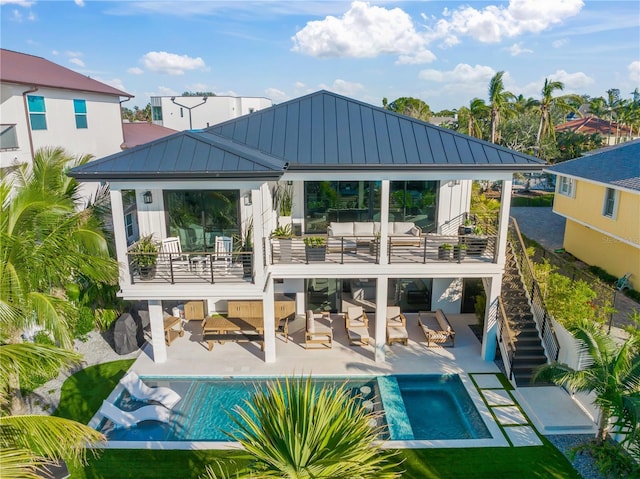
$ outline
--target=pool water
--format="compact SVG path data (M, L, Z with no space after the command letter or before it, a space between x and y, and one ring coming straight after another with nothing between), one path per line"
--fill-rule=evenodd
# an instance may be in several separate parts
M335 378L313 378L314 382L322 384L345 385L352 396L357 398L363 405L380 413L377 424L382 428L381 439L401 440L424 439L466 439L491 438L490 434L458 375L400 375L394 376ZM153 379L142 378L150 386L161 385L171 387L183 397L172 410L172 421L169 425L148 420L128 429L114 428L110 421L102 420L98 428L111 441L230 441L227 432L233 431L235 427L231 417L235 405L243 405L258 388L264 389L269 378L171 378ZM124 410L133 410L144 405L123 392L115 403Z

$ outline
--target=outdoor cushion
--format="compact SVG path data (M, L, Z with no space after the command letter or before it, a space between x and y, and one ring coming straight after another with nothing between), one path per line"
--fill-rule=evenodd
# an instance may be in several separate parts
M315 323L313 311L309 310L307 310L306 315L306 326L307 332L311 333L315 332Z
M413 222L393 222L391 224L393 228L392 234L407 234L411 235L418 236L419 234L418 230Z
M374 223L370 222L353 222L353 234L356 236L374 236L375 232L374 231Z
M335 236L353 236L353 223L351 222L339 223L341 222L331 222L329 226L329 234Z

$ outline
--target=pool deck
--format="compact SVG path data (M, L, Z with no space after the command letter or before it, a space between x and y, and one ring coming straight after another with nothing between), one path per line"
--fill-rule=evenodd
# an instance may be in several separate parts
M263 353L257 343L216 343L211 352L201 340L201 324L195 321L186 324L184 337L175 339L167 350L168 358L166 362L157 364L152 361L151 346L147 346L131 368L140 375L150 379L164 377L247 377L300 375L341 376L404 374L459 374L491 433L492 439L432 441L387 441L384 447L506 447L533 446L541 444L538 434L588 434L596 432L594 422L563 389L555 387L531 387L514 390L505 389L498 379L499 367L492 361L483 361L480 354L481 344L467 325L475 323L475 316L468 314L447 314L456 332L455 347L426 347L425 338L417 323L417 314L407 313L408 346L397 344L386 346L386 362L375 362L373 345L350 347L341 315L333 315L334 340L332 349L306 350L304 344L304 318L298 318L290 325L290 337L287 343L279 333L276 339L276 362L265 364ZM236 447L236 443L163 443L155 447L180 449L189 448L223 448ZM154 447L152 444L110 443L108 447ZM373 334L374 315L369 314L371 330ZM118 387L109 398L114 400L119 393Z

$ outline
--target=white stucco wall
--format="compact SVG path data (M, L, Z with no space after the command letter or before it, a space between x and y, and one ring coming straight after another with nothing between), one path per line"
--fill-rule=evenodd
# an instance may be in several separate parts
M432 286L432 310L441 309L444 313L459 314L461 309L463 283L462 278L434 278Z

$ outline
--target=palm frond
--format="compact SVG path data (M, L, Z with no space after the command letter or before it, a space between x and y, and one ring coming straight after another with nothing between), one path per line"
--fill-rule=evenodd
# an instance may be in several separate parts
M42 476L37 474L38 469L46 465L48 461L35 455L27 449L4 447L0 449L0 471L4 479L42 479Z

